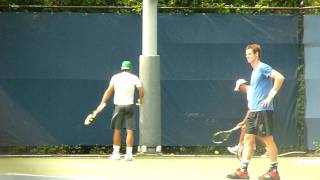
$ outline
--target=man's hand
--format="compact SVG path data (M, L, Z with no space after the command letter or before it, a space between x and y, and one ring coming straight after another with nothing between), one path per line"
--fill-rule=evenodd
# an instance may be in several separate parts
M140 98L138 99L137 100L136 105L139 106L143 105L142 104L142 102Z
M92 114L89 114L85 120L84 123L86 125L90 125L92 123L93 119Z
M262 103L263 107L265 107L269 106L269 105L271 102L273 98L270 96L269 96L263 100Z
M245 123L247 122L244 121L242 121L236 125L239 127L241 127L245 126Z

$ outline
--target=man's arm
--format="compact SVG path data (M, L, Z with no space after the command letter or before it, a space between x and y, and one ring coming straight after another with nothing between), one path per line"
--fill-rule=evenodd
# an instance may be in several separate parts
M281 73L275 70L272 70L270 77L273 79L274 79L274 85L272 89L278 92L282 86L283 82L284 82L285 78Z
M267 98L262 101L264 107L268 106L274 97L280 89L281 88L283 83L285 79L285 77L279 72L275 70L272 70L270 77L270 78L274 80L274 84L272 89L271 89Z
M142 86L141 87L137 87L137 88L139 92L139 98L137 104L140 105L142 104L144 95L144 90Z
M114 86L113 84L109 84L109 85L103 96L100 104L97 108L97 111L100 112L103 110L107 103L110 98L110 97L112 94L114 90Z
M247 111L245 116L241 122L236 125L239 126L241 127L245 125L248 118L248 116L250 112L250 110Z

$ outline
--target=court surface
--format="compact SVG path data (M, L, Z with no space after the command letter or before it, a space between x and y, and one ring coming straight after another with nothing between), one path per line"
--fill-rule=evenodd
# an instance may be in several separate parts
M168 179L179 180L224 180L226 175L232 172L239 167L239 162L234 156L217 156L205 157L199 156L183 157L171 156L173 157L155 156L136 156L134 160L130 162L124 160L116 161L109 160L107 156L77 157L10 157L2 156L0 159L0 180L73 180L77 179L82 180L101 180L130 179L145 180L143 179L162 180ZM320 157L279 157L279 170L282 180L320 180ZM258 179L258 176L266 172L269 166L269 160L264 158L254 158L251 162L249 166L250 179Z

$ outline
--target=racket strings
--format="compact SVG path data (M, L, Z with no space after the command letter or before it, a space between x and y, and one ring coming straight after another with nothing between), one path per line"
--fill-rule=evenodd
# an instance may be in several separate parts
M229 132L222 132L219 134L222 139L226 140L230 137L231 133Z
M240 126L237 126L229 130L224 131L220 131L213 134L212 138L213 138L212 142L218 144L222 143L228 140L232 133L233 132L241 128Z
M213 139L214 142L219 143L225 142L230 136L231 133L229 132L225 132L221 131L223 132L218 132L214 134Z

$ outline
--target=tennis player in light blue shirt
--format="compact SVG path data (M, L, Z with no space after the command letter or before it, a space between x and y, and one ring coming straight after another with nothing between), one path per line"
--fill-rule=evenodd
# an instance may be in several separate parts
M230 179L249 179L248 166L253 154L253 145L254 145L256 136L259 136L266 146L269 156L271 162L269 170L266 173L259 177L259 180L280 180L278 169L278 161L277 163L278 150L273 137L273 99L281 87L285 78L283 75L268 65L260 61L261 48L259 44L251 44L246 47L246 57L247 61L251 66L253 70L251 76L250 84L251 88L251 108L246 123L247 130L244 139L244 146L242 159L240 168L233 173L226 176Z

